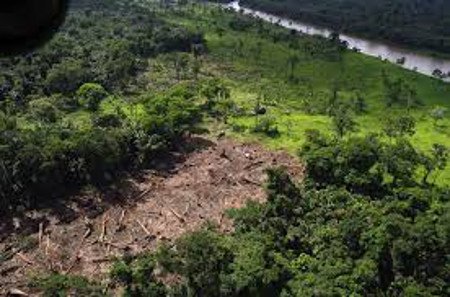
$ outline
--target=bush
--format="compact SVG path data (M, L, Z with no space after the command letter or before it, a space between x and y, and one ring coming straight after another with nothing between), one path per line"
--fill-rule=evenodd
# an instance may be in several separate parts
M38 278L32 281L31 286L39 289L43 291L43 296L47 297L64 296L87 296L94 297L107 296L103 293L103 289L98 285L93 283L82 277L78 276L70 276L58 274L53 274L43 278Z
M280 133L277 126L275 120L269 117L263 117L265 118L258 119L257 122L251 131L254 133L262 133L270 137L276 137L280 135Z
M232 124L231 128L233 132L241 133L246 131L247 129L248 128L244 125L240 124L233 123L235 124Z
M156 262L153 256L145 255L141 255L133 259L126 259L115 262L110 272L111 279L115 282L125 286L125 296L137 296L160 297L167 297L167 291L164 285L160 281L156 280L155 274Z

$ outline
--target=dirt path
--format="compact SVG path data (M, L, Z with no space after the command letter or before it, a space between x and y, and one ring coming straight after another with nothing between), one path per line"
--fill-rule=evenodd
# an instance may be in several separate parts
M30 213L27 218L15 222L14 228L20 229L27 222L33 226L26 237L13 232L0 243L0 254L4 256L0 260L0 295L11 288L23 288L26 280L33 274L53 272L80 274L97 279L107 271L112 259L125 253L134 253L153 248L163 241L171 241L188 231L196 230L208 221L216 222L224 233L231 230L231 223L224 216L224 210L243 206L247 200L264 201L265 197L263 186L265 179L265 169L272 166L285 166L292 175L299 180L302 176L303 168L294 157L284 152L269 151L256 144L241 144L229 139L222 139L214 142L198 139L203 144L203 148L190 153L174 156L178 161L171 166L157 171L150 171L137 178L126 181L127 185L116 191L110 191L78 197L61 211L50 210Z

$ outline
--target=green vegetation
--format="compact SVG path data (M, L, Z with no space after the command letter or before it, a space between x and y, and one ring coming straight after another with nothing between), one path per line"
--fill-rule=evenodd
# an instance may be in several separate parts
M260 141L273 148L283 148L295 153L304 140L304 132L312 127L328 135L337 128L333 122L337 121L349 126L359 135L383 133L390 120L406 114L414 119L416 133L409 137L411 142L420 149L431 154L434 143L450 146L450 136L448 129L450 122L449 102L450 94L450 84L399 68L395 65L345 49L336 37L328 39L308 36L300 36L287 30L245 16L200 5L187 7L174 13L169 10L161 13L162 17L170 18L173 23L203 31L210 53L202 58L202 72L221 78L229 89L234 106L230 110L225 126L235 137ZM433 177L440 184L450 184L450 168ZM264 113L256 113L255 109L262 109Z
M376 136L352 136L346 139L327 137L314 129L307 132L307 141L300 151L300 155L307 163L306 178L301 185L297 184L280 168L268 170L267 202L262 204L253 202L241 209L230 210L229 214L234 220L234 231L230 234L220 234L212 225L183 237L172 246L164 246L156 253L123 258L115 263L111 271L112 285L124 286L124 296L382 296L445 296L449 294L450 214L449 189L428 184L425 171L423 182L417 182L413 175L415 169L435 160L418 151L402 136L397 136L388 143ZM168 283L163 280L168 278L177 280ZM446 162L448 155L444 154L441 161Z
M385 39L392 42L412 47L444 53L448 53L450 49L450 5L447 1L433 0L426 1L392 0L365 1L353 0L323 0L319 1L297 0L242 0L240 4L275 14L328 27L340 32L352 33L372 39Z
M448 184L447 149L449 139L446 131L435 126L436 118L448 124L448 115L440 116L449 94L448 85L364 56L342 50L339 43L332 40L293 36L287 31L270 27L247 18L201 8L202 15L196 15L196 26L204 29L211 59L204 62L210 71L225 78L237 107L225 121L237 136L259 139L272 146L297 150L303 143L300 156L307 164L307 179L300 186L295 184L280 170L269 171L268 202L262 205L252 203L244 209L231 211L236 230L232 235L220 235L211 228L184 237L172 248L164 248L155 256L162 270L182 277L179 283L166 289L176 296L315 296L329 295L443 296L448 294L448 219L449 195L448 188L441 188L435 183ZM190 18L178 12L176 22L191 26ZM226 61L225 71L214 65ZM412 143L422 147L426 152L418 151ZM276 134L266 132L276 128ZM323 131L309 131L313 127ZM301 131L308 131L305 139ZM443 142L443 146L431 142Z
M54 275L34 281L33 285L49 296L84 295L100 296L121 287L126 296L449 296L450 215L450 171L448 166L450 85L346 49L336 34L328 38L305 36L204 3L183 3L173 7L165 3L83 0L74 3L65 26L52 42L35 52L19 57L1 59L0 92L0 209L8 211L18 206L36 206L37 202L57 201L70 190L89 185L99 186L112 182L125 172L148 167L182 141L182 134L196 130L201 120L212 132L225 131L238 138L257 140L273 148L283 148L299 155L307 166L305 179L298 185L281 169L268 170L267 203L251 203L241 210L229 210L236 229L224 235L211 226L177 240L174 245L161 247L157 252L118 259L111 269L109 285L97 285L81 277Z
M30 287L34 287L39 289L44 292L43 296L48 297L80 296L85 296L96 297L105 296L102 286L93 283L82 277L78 276L69 276L57 274L53 274L46 277L36 278L30 283Z
M111 182L124 171L137 169L148 165L155 155L165 153L175 143L180 140L180 135L194 127L201 119L200 110L188 85L173 90L148 93L139 80L147 66L147 59L168 52L189 52L194 45L199 46L203 43L202 35L170 24L158 18L148 9L143 9L133 4L117 1L75 1L65 24L52 41L40 49L22 56L1 58L0 62L2 69L0 76L0 204L3 211L9 211L9 206L36 206L36 202L46 202L87 184L100 185Z

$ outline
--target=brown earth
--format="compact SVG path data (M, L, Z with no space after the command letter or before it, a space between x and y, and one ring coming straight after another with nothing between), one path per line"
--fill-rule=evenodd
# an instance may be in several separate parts
M296 158L283 151L269 151L256 144L242 144L229 139L210 141L203 138L193 138L189 144L197 148L191 152L173 154L169 162L162 160L158 169L145 172L138 177L129 178L116 186L104 191L95 191L72 198L63 205L43 210L26 213L22 216L0 221L0 295L13 288L20 288L26 291L26 284L30 277L51 272L78 274L97 280L103 279L113 259L126 253L135 253L154 248L161 242L170 242L185 233L199 228L209 221L217 224L223 232L230 232L232 224L224 215L225 209L242 207L248 200L264 202L265 196L263 185L266 177L265 168L283 165L296 180L302 179L303 168Z

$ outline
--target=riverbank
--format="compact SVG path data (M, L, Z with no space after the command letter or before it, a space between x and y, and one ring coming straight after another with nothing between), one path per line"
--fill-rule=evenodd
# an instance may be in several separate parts
M287 1L261 0L240 0L241 5L252 9L262 11L301 22L309 23L352 36L356 36L370 40L377 40L387 44L396 44L399 48L414 49L417 53L434 52L448 57L450 50L450 32L445 29L445 25L450 18L448 3L433 1L419 5L403 0L382 0L375 2L361 3L361 1L349 0L338 1L334 0L309 1L303 0Z
M445 74L450 73L450 57L447 59L437 56L427 55L427 53L414 50L410 50L399 46L383 42L367 40L345 34L340 35L341 40L345 41L350 49L355 49L364 54L376 57L382 60L386 60L407 69L421 73L435 78L438 70ZM329 37L334 31L327 29L281 17L279 16L241 6L239 1L234 1L226 5L226 7L245 14L254 16L269 22L280 25L288 29L290 29L310 35L317 35L325 37ZM450 81L448 77L444 80Z
M220 11L211 4L192 7L187 7L174 13L167 11L162 13L175 24L186 26L193 29L200 28L205 34L209 54L202 59L202 72L223 79L230 88L231 98L239 112L231 113L227 118L227 124L220 128L227 130L237 138L262 142L269 147L278 149L283 148L295 154L305 139L305 132L309 129L317 129L327 134L332 133L332 119L327 112L327 103L336 88L338 100L348 105L349 110L354 110L353 100L358 96L362 97L364 111L354 113L354 120L358 125L356 134L363 135L374 133L382 133L387 121L403 115L410 115L416 120L415 135L411 138L412 142L422 150L430 152L433 144L438 142L450 147L450 136L448 129L450 122L450 112L444 112L444 117L435 124L431 115L433 110L438 107L450 110L450 84L426 76L364 54L351 51L335 52L327 39L304 35L292 35L288 29L265 22L259 22L247 15L239 14L233 11ZM400 103L387 107L386 91L383 81L383 72L391 79L411 88L420 103L409 109ZM255 133L255 128L261 121L279 132L275 137L261 133ZM445 172L435 177L436 182L443 184L450 184L450 167ZM259 104L265 107L266 113L258 118L254 116L253 109Z

